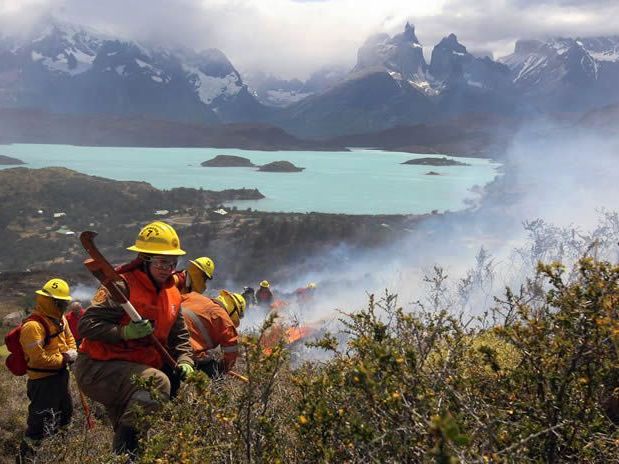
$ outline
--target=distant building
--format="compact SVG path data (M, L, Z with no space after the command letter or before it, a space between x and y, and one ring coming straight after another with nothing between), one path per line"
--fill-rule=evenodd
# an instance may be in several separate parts
M75 235L75 232L70 230L67 228L63 226L55 231L57 233L68 236Z

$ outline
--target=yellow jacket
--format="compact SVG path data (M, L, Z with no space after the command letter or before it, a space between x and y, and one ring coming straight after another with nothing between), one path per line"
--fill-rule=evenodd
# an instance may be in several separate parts
M72 350L76 350L76 343L65 318L54 305L51 297L37 296L37 303L33 313L42 316L48 328L50 336L60 332L57 336L51 337L44 347L45 331L40 322L32 320L23 324L20 335L20 340L28 366L37 369L62 369L64 364L62 353ZM51 372L40 372L28 370L28 377L33 380L42 378L55 374Z

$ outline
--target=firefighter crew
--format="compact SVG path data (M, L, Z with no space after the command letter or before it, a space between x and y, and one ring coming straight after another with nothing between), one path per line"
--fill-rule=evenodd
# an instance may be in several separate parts
M243 295L222 290L217 298L210 298L195 291L186 292L182 297L182 312L190 334L190 340L197 368L205 372L211 377L219 377L232 369L237 359L239 350L237 329L246 309L246 303ZM218 358L215 351L219 346L223 355L223 360Z
M22 325L19 339L28 368L27 396L30 401L28 410L27 427L24 438L20 446L18 462L24 462L28 459L32 460L37 446L46 435L53 434L70 423L73 409L69 386L69 374L67 366L75 361L77 354L75 341L63 314L72 298L67 282L57 277L48 281L41 289L36 291L36 305L32 315Z
M202 294L207 288L207 282L213 278L215 267L214 261L208 257L201 257L189 261L187 268L183 271L177 272L174 276L177 286L182 293L188 293L192 291Z
M94 400L104 405L114 427L113 448L115 452L136 455L139 435L135 410L138 405L146 414L158 408L158 399L168 399L170 395L170 380L162 371L164 364L161 354L145 337L152 334L165 346L178 364L179 375L184 378L193 372L193 364L189 335L180 311L181 295L172 276L176 268L178 256L184 255L176 232L169 224L158 221L147 225L139 232L134 245L127 249L138 253L137 259L116 269L124 280L124 289L130 301L144 320L137 322L132 322L120 306L111 299L105 287L100 288L79 324L79 330L83 339L75 366L78 384L84 393ZM148 391L134 384L133 377L151 380L153 389Z
M274 297L270 289L270 283L266 280L262 280L259 285L261 287L257 290L255 295L258 306L264 306L269 307L273 301Z

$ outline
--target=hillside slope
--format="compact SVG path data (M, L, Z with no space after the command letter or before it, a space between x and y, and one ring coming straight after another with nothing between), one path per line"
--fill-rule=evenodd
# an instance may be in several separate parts
M374 247L393 239L394 230L383 225L389 222L397 231L411 228L424 216L354 216L312 213L308 214L268 213L229 210L229 214L223 216L214 212L222 202L233 199L258 199L263 196L256 190L246 189L217 192L184 188L161 191L144 182L122 182L86 175L62 168L31 169L25 168L0 169L0 203L4 205L0 212L0 240L12 246L0 248L0 271L23 271L27 269L52 269L70 276L83 273L81 262L85 254L75 235L65 233L92 230L98 231L100 246L113 262L123 262L132 257L124 248L131 244L140 226L156 219L168 221L176 227L189 256L210 255L224 269L226 278L239 282L257 282L264 279L264 268L272 278L284 277L293 263L297 270L312 266L311 260L332 247L345 242L350 247Z

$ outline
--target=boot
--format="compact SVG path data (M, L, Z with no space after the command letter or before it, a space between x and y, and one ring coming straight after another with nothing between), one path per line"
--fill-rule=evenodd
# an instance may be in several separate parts
M35 462L36 452L35 447L37 443L36 441L25 437L20 444L19 451L16 457L16 464L31 464Z
M113 439L113 450L115 454L128 454L132 459L136 457L138 444L138 434L135 428L125 425L118 425L115 431Z

